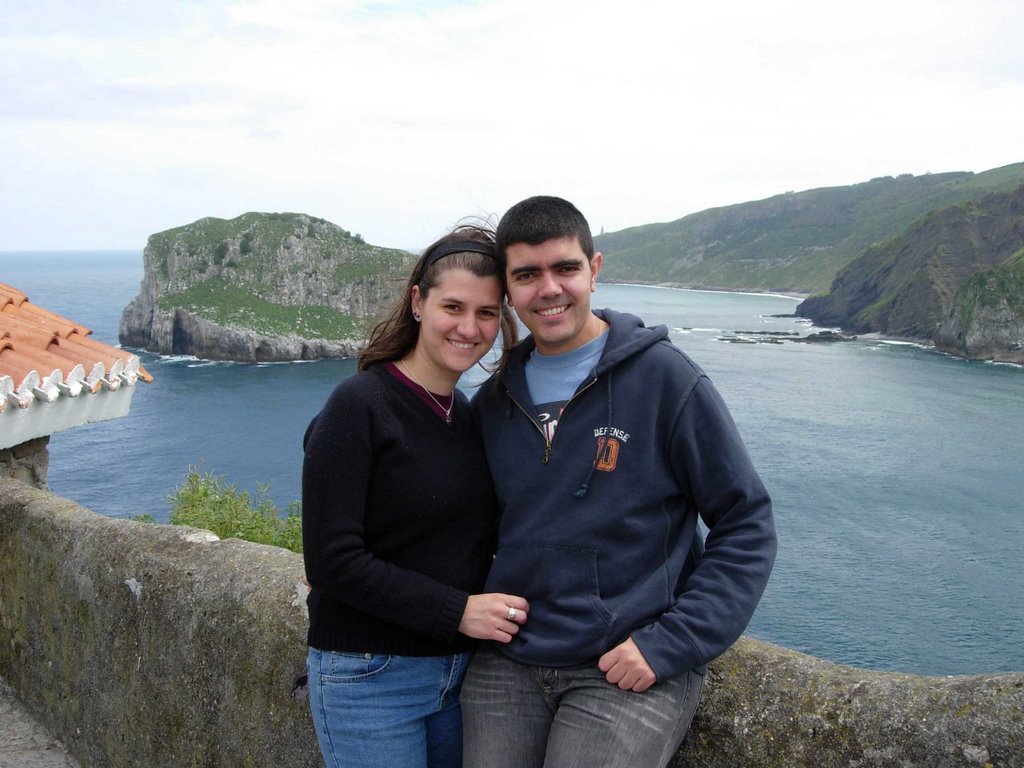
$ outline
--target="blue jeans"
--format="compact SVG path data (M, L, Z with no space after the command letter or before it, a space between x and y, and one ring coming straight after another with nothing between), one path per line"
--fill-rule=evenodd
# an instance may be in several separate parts
M327 768L357 767L390 768L462 768L462 728L459 691L471 654L436 657L418 657L361 653L331 652L310 648L308 655L308 678L310 707L321 751Z
M515 662L489 648L480 648L471 664L462 689L465 735L465 768L661 768L669 763L684 738L697 707L704 677L695 671L655 685L642 693L625 691L607 682L598 667L563 669L536 667Z

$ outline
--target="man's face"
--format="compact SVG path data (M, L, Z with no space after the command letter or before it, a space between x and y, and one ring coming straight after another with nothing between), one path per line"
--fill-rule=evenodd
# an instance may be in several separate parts
M575 237L554 238L536 245L517 243L506 247L506 272L510 302L519 317L533 335L538 351L543 354L553 355L571 351L595 338L604 331L605 324L591 312L590 300L601 265L602 256L597 252L589 262Z

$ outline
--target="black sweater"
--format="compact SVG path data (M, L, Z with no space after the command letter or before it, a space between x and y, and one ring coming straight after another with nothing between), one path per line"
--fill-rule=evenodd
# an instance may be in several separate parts
M312 588L308 598L310 616L308 644L322 650L384 653L417 656L445 655L473 648L473 641L457 631L469 594L480 592L491 560L497 505L480 438L471 418L466 397L456 390L452 424L445 423L407 386L379 364L340 383L306 433L302 488L303 542L306 573Z

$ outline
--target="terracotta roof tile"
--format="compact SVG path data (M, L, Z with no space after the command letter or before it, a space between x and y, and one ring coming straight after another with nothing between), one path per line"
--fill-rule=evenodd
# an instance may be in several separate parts
M137 355L90 338L91 329L29 302L28 296L12 286L0 282L0 449L73 426L126 415L133 387L139 378L149 383L153 378L141 365ZM124 391L124 395L102 399L101 394Z

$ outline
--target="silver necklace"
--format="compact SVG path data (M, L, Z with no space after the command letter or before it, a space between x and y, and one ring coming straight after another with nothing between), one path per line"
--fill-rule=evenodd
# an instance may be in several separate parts
M424 390L429 397L436 403L438 407L444 414L445 422L451 424L451 412L454 406L454 391L452 394L452 401L446 409L429 389L424 386L415 376L403 360L397 361L402 367L407 375L411 379Z

